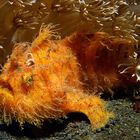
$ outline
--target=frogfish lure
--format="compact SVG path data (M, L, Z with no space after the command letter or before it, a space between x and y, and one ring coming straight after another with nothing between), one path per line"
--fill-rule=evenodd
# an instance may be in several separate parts
M79 33L75 33L61 40L54 40L50 38L54 35L53 30L49 29L51 27L47 26L40 29L38 37L34 40L32 44L26 43L22 43L16 44L9 59L6 62L0 75L0 118L7 124L11 124L13 119L22 125L26 122L39 126L43 120L51 118L55 119L66 116L69 112L82 112L87 116L91 124L94 129L101 128L114 116L112 112L107 111L105 101L101 99L97 93L103 90L111 89L123 85L124 87L129 84L137 82L137 78L140 79L135 67L131 68L132 61L130 56L133 56L132 41L130 40L113 37L103 32L97 32L93 34ZM92 93L87 92L89 87L92 87L93 91ZM130 64L130 65L124 68L125 64Z

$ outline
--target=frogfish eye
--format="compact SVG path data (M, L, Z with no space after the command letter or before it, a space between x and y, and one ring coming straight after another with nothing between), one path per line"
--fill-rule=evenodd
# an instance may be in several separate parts
M26 75L23 75L22 79L24 84L26 84L28 86L32 85L33 81L33 79L32 75L28 74L24 74Z

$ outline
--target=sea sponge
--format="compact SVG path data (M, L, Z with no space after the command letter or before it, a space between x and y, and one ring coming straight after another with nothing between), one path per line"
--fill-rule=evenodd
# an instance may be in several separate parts
M99 96L92 94L89 95L83 85L83 73L80 65L85 64L80 62L79 58L74 54L74 50L70 46L65 43L66 40L51 40L52 36L55 36L54 32L50 29L51 25L46 27L42 27L37 38L33 42L31 45L28 43L22 43L16 44L14 48L10 57L4 66L2 72L0 76L0 116L3 121L9 124L14 120L18 121L21 126L26 122L39 126L43 120L51 118L56 119L65 116L70 112L81 112L87 115L94 129L102 127L106 124L113 115L112 113L106 110L106 104ZM77 46L78 50L80 48Z

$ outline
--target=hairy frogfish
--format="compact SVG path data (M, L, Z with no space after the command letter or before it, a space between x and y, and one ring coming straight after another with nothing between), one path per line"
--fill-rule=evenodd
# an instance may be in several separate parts
M7 61L3 67L2 73L0 75L0 117L5 123L10 124L14 120L18 122L21 126L26 122L39 126L43 120L52 118L55 119L66 116L69 112L82 112L87 116L91 124L94 129L100 128L106 125L111 118L114 117L113 113L108 111L106 108L106 102L102 99L100 97L99 93L104 90L108 90L122 86L124 87L135 83L139 80L138 65L135 63L137 58L134 56L133 43L130 39L123 39L118 37L114 37L104 32L87 33L77 32L63 39L58 40L52 39L55 34L48 26L40 29L38 37L34 40L32 44L28 43L20 43L16 44L9 59ZM88 91L92 88L92 92Z

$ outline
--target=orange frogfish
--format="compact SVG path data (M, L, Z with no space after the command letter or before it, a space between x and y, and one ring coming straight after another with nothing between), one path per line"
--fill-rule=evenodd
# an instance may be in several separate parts
M122 65L131 61L129 56L133 56L132 41L128 39L117 38L103 32L97 32L92 34L82 33L75 33L63 39L57 40L52 39L54 32L47 27L41 28L38 37L34 40L32 44L28 43L20 43L16 44L9 59L6 62L0 75L0 117L5 123L10 124L14 120L18 122L21 126L26 122L39 126L43 120L51 118L56 119L66 116L69 112L82 112L87 116L91 124L94 129L100 128L106 125L110 118L114 117L113 113L107 110L105 101L101 99L99 94L102 90L106 90L121 86L122 85L126 86L127 84L134 83L137 75L131 76L126 78L122 76L123 71L129 71L129 67L125 68ZM135 68L130 70L130 71L135 73ZM92 90L89 94L89 89Z

